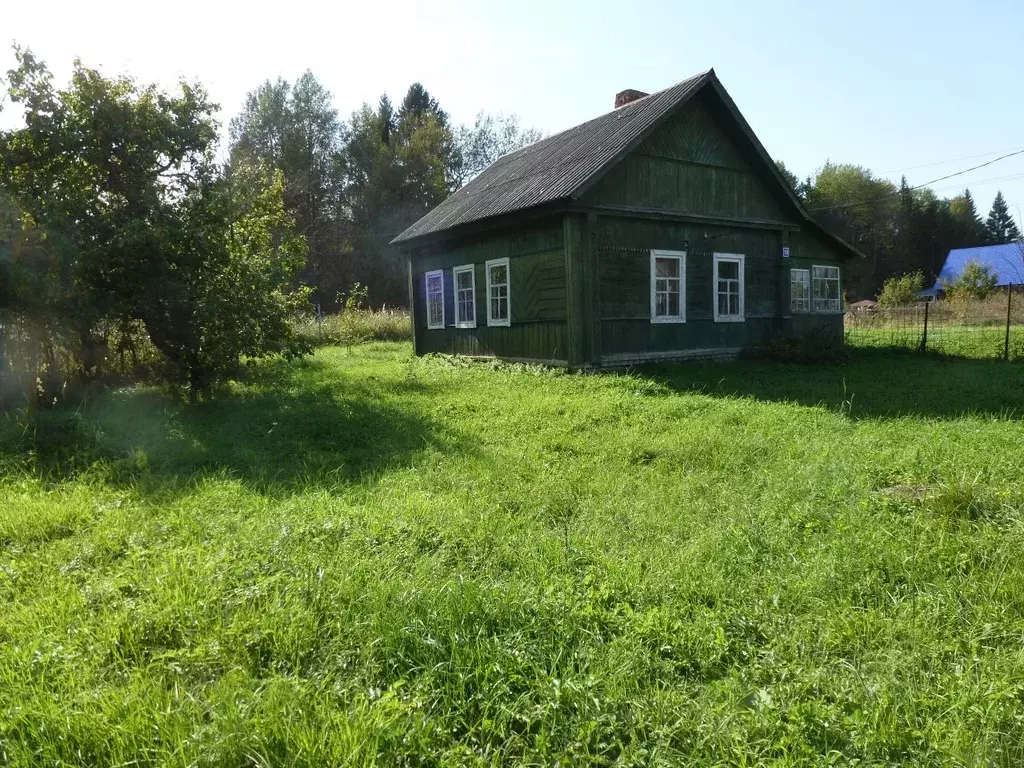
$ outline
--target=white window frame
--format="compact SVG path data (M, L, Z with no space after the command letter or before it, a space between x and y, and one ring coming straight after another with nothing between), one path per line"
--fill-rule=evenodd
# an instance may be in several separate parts
M487 296L487 326L510 326L511 314L511 273L509 259L507 258L488 260L485 265ZM491 292L493 284L491 278L492 267L503 266L506 268L506 281L504 284L506 288L507 314L506 318L494 318L492 311L493 307L492 302Z
M458 329L472 329L476 328L476 307L475 284L475 265L469 264L453 268L453 290L455 313L455 324ZM463 320L461 316L461 302L459 282L459 275L467 273L471 275L471 280L469 289L471 298L472 317L468 320Z
M650 323L686 323L686 252L670 250L650 250ZM657 315L656 265L657 259L675 259L679 264L679 315Z
M434 270L426 273L424 282L425 302L427 326L428 330L433 330L444 329L445 325L444 274L444 270ZM431 298L430 283L433 278L439 278L441 282L440 300L441 316L440 324L431 322Z
M842 314L843 310L842 305L842 281L841 268L834 265L812 265L811 288L811 300L812 312L820 314ZM819 279L814 273L818 270L834 270L836 276L832 277L822 277L821 280L835 280L837 285L837 306L834 308L819 308L817 301L815 288L815 282ZM823 301L832 301L827 299Z
M713 253L713 274L712 293L714 317L714 322L745 322L745 255L732 253ZM723 262L738 263L738 314L732 315L719 313L719 265Z
M811 312L812 300L812 295L811 270L806 268L790 268L790 312L803 314ZM805 306L799 307L794 303L798 300L794 297L793 286L796 282L795 278L797 274L802 274L804 278L803 282L806 287L806 291Z

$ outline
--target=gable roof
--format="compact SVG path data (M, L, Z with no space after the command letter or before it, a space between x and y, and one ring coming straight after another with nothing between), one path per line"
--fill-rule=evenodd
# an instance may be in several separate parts
M390 242L400 244L476 222L549 204L576 200L611 168L645 139L673 112L688 102L705 87L713 87L762 162L780 186L802 219L813 228L840 246L847 255L861 257L860 253L812 219L711 69L687 79L671 87L636 100L605 114L501 157Z
M964 248L950 250L934 285L929 293L941 291L945 284L955 282L963 272L969 261L976 261L989 268L998 277L997 285L1024 284L1024 243L1015 242L1007 244Z

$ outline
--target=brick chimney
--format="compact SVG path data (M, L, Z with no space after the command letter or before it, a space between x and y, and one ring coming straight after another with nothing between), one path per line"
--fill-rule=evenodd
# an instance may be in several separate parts
M616 94L615 101L615 108L617 109L625 105L649 95L648 93L633 89L626 89Z

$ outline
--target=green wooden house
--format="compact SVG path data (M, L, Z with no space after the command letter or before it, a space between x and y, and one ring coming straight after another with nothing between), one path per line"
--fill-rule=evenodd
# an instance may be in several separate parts
M843 263L860 254L815 223L794 194L712 70L657 93L620 92L613 111L503 157L393 240L408 253L410 296L416 353L445 352L585 368L618 367L651 361L733 357L745 348L782 336L824 338L837 345L843 344Z

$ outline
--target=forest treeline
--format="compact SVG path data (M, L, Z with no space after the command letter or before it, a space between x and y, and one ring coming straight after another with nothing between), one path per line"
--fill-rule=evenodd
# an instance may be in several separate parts
M831 231L856 247L867 259L849 263L846 284L847 296L853 300L877 295L888 278L921 271L927 285L932 285L949 251L954 248L1014 242L1022 236L1001 192L997 192L987 217L983 221L969 188L951 198L940 198L930 188L911 188L903 176L899 186L859 165L827 163L811 176L802 181L779 161L778 166L812 215Z
M313 299L326 309L338 305L338 297L357 282L366 287L372 305L404 305L409 301L403 255L388 242L503 154L538 140L542 135L535 129L523 128L515 115L479 113L473 125L457 125L423 85L414 82L396 107L385 93L374 107L366 103L346 120L340 117L329 92L312 72L307 71L293 83L281 79L265 82L247 95L241 112L230 121L230 166L258 159L281 171L285 181L285 202L309 248L304 278L314 290Z

